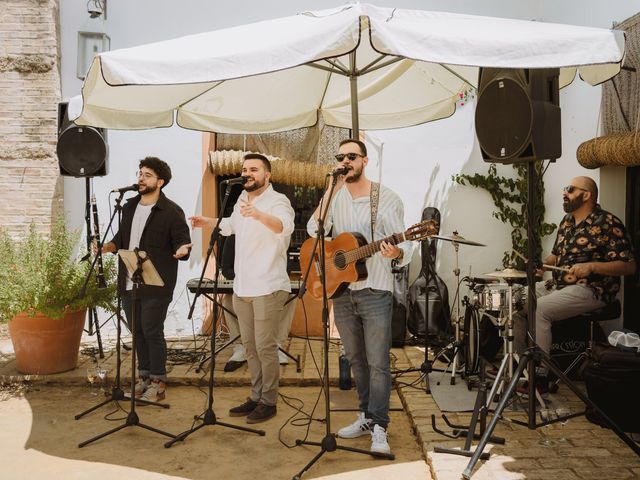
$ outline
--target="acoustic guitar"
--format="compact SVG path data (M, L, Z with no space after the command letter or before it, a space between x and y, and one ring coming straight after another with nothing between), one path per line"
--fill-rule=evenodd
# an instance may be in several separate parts
M438 232L438 224L433 220L426 220L412 226L402 233L397 233L385 238L368 244L364 236L359 233L351 232L342 233L332 240L325 240L326 269L325 274L327 294L329 298L340 295L349 284L366 278L367 272L365 263L366 259L378 252L382 241L395 245L408 240L415 241L420 241ZM321 269L319 245L314 249L316 238L309 238L302 245L300 251L300 264L302 268L306 268L311 260L313 261L307 280L307 290L314 299L322 299Z

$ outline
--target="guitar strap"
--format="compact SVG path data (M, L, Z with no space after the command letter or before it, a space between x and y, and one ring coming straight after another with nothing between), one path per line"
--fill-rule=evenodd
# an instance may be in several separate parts
M379 195L380 185L378 182L371 182L370 197L371 221L371 243L375 240L374 238L375 224L377 216L378 208Z

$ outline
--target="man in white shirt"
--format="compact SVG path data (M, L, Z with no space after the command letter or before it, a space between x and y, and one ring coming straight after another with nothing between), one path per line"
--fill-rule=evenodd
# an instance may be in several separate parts
M223 218L220 224L221 234L225 236L236 234L234 266L233 307L238 318L242 342L245 348L252 386L250 395L246 402L229 410L230 416L247 416L247 423L257 423L265 421L276 415L279 375L278 348L278 331L283 318L285 302L290 292L290 280L286 269L287 261L287 251L294 226L294 211L287 197L275 191L270 183L271 165L267 158L259 154L247 154L244 158L242 173L247 181L230 217ZM190 217L192 227L215 226L217 219L199 216Z

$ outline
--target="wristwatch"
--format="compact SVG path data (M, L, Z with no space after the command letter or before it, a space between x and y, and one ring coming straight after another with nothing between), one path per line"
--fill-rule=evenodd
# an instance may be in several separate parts
M393 268L397 267L399 263L403 260L404 254L404 250L402 249L400 249L400 255L392 260L391 263L392 268Z

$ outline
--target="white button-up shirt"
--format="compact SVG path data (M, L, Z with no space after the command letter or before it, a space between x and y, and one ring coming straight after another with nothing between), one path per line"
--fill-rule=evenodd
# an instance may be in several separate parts
M283 229L281 233L275 233L258 220L240 215L240 201L249 201L247 192L243 191L234 207L232 216L222 219L220 224L221 234L225 236L236 234L234 266L235 276L233 288L235 294L241 297L251 297L267 295L279 290L290 291L290 282L287 270L287 252L294 227L294 211L288 198L284 195L276 192L270 184L267 189L251 202L256 209L278 218L282 223Z

